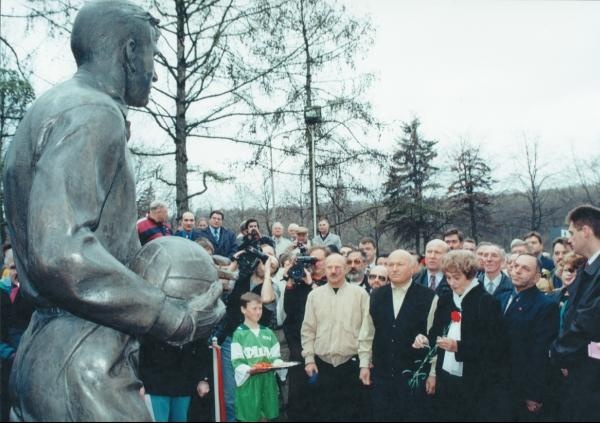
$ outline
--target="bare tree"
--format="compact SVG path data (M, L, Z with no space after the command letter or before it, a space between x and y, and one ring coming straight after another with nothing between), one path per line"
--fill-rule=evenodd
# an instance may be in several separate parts
M539 230L546 215L546 210L545 206L548 198L548 192L543 190L552 175L543 171L544 165L540 162L539 153L539 140L530 141L525 135L524 137L523 150L524 154L523 159L524 165L522 170L517 176L525 191L518 194L522 196L528 201L530 211L529 222L530 229L535 231Z

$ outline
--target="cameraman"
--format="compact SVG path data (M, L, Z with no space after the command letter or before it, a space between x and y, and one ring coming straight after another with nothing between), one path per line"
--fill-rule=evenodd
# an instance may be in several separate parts
M284 331L290 352L290 361L303 361L300 332L304 315L307 298L311 290L327 283L325 271L325 259L331 252L326 246L313 246L307 253L316 260L308 269L304 267L304 277L295 280L288 274L296 263L296 258L292 259L290 263L284 268L283 279L287 281L284 298L284 309L287 317L283 324ZM303 420L306 416L306 400L307 378L301 366L290 368L288 373L289 393L289 404L288 417L292 420Z
M235 394L235 382L234 373L231 361L231 341L233 332L243 321L240 306L240 297L247 292L252 292L260 296L263 303L263 312L259 324L269 326L275 309L275 297L271 277L277 270L279 265L276 258L272 240L267 237L261 237L255 228L245 237L240 250L233 256L238 264L239 276L228 298L225 326L219 340L222 350L223 373L227 420L235 422L235 410L234 406Z
M284 253L288 254L293 253L299 254L299 249L303 247L309 249L311 246L310 241L308 238L308 228L301 226L296 229L296 236L292 243L288 246L284 252Z

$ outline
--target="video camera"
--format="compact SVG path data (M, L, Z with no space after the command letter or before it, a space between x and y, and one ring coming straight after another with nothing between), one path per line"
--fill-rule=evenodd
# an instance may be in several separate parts
M306 246L299 244L299 254L296 258L295 264L288 270L288 276L293 280L295 284L299 285L304 283L305 274L305 270L314 264L317 260L315 257L309 256Z
M262 251L260 234L255 230L254 230L244 237L244 240L240 246L238 251L245 251L237 258L240 275L248 275L252 274L258 265L259 261L263 261L263 265L268 260L269 256Z

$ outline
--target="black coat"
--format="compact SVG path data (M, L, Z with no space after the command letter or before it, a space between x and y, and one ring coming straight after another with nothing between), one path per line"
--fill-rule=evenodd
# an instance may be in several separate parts
M397 379L404 377L402 371L415 368L415 361L423 359L426 351L413 348L412 345L416 336L427 332L427 321L433 300L435 296L433 291L418 284L412 283L408 289L404 300L397 316L394 315L392 285L389 284L373 290L371 294L369 311L371 315L375 329L373 344L373 356L372 361L377 375L381 378L388 378Z
M506 401L499 405L500 400L499 395L506 391L507 385L508 363L508 353L506 332L503 324L499 301L485 291L483 287L479 284L466 294L461 304L461 340L457 342L456 360L463 363L462 388L471 402L473 408L478 409L468 413L470 418L503 418L494 411L500 408L505 413ZM454 303L452 293L440 297L434 320L429 336L430 345L435 345L436 338L445 334L449 328L451 311L459 310ZM445 372L442 368L445 354L444 349L439 349L436 373Z
M600 258L597 258L591 265L578 272L577 278L569 288L570 295L566 310L564 314L562 331L550 349L551 358L556 365L561 368L567 368L569 372L566 382L566 396L561 404L565 407L561 411L563 418L568 418L574 420L600 420L600 360L588 356L588 345L592 342L600 342Z
M549 397L548 387L551 381L550 361L548 355L548 348L558 334L559 322L559 309L557 303L533 286L523 291L514 299L504 314L504 320L507 331L510 349L510 384L514 399L519 401L530 400L538 402L546 402ZM502 302L502 310L506 309L510 295L506 295Z
M205 379L212 385L212 380L209 376L211 363L211 353L206 339L200 339L180 347L173 346L146 335L141 342L140 353L139 376L143 383L147 394L165 396L192 396L196 391L196 387L199 382Z

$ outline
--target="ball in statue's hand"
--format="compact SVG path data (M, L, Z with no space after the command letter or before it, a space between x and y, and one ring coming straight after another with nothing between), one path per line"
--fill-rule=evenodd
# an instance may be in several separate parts
M186 300L205 293L217 278L217 270L209 254L197 243L181 237L173 236L167 236L158 238L144 245L131 261L129 267L142 278L158 288L169 297Z

